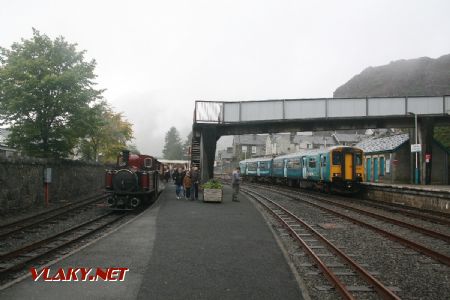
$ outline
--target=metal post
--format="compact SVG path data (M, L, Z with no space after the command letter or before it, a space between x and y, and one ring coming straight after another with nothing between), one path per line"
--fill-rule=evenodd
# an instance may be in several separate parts
M419 177L418 160L418 152L416 152L415 155L415 184L419 184ZM417 145L418 141L418 130L417 117L417 113L414 114L415 118L415 142Z

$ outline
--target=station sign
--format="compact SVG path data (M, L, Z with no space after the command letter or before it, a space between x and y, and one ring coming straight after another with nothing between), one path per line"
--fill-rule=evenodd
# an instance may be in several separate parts
M421 144L412 144L411 147L411 151L412 153L421 152L422 150Z

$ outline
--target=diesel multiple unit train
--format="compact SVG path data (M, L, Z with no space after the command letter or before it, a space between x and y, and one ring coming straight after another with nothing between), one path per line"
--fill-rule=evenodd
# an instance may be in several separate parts
M335 146L330 148L305 150L297 153L279 156L272 158L257 158L247 159L239 163L244 180L255 181L268 181L282 183L291 186L298 186L302 188L314 188L325 192L358 193L364 175L363 156L363 152L360 148L345 146Z
M164 182L161 178L163 171L163 165L153 157L148 155L142 155L130 154L129 150L124 150L117 158L117 162L115 168L106 171L105 178L105 187L108 194L107 202L111 208L121 210L129 210L134 209L142 205L148 204L155 200L164 188Z

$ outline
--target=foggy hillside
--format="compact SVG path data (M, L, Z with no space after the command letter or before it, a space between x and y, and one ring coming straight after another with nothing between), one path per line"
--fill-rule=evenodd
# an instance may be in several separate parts
M450 95L450 54L434 59L424 57L415 59L394 61L387 65L375 67L369 67L335 90L334 97L355 97L378 96L420 96L424 95L435 96ZM443 126L434 128L434 138L450 151L450 126Z
M386 65L375 67L369 67L348 81L348 82L337 88L333 95L335 97L355 97L378 96L397 96L446 95L450 94L450 54L434 59L424 57L415 59L394 61Z

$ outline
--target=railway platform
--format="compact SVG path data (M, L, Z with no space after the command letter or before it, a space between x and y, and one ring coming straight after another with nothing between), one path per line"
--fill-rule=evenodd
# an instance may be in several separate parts
M374 183L365 183L363 185L363 198L397 204L449 214L450 214L450 185L424 185L402 184Z
M54 273L60 268L104 268L108 267L129 268L123 281L107 282L100 280L96 281L46 282L42 280L33 281L30 276L5 289L0 291L0 299L196 299L303 299L299 285L270 229L257 209L241 194L241 202L231 202L231 188L224 187L224 203L208 203L175 199L174 185L168 185L156 204L132 221L67 257L50 265L50 273Z

